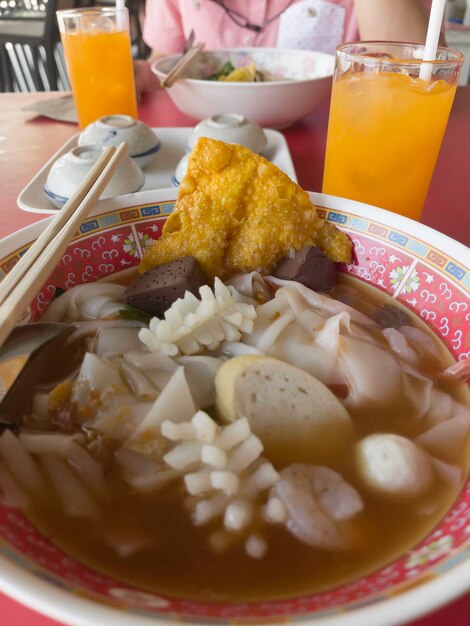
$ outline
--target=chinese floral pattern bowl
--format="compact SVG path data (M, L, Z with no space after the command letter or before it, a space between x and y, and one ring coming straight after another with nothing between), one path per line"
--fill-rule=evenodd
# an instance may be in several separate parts
M94 571L63 552L29 522L20 511L0 502L0 589L28 606L68 624L87 626L111 623L116 626L140 626L181 622L188 624L266 623L279 624L288 621L304 622L314 626L384 626L410 620L448 601L470 589L470 483L469 479L452 508L428 536L406 553L380 569L361 578L320 593L274 601L247 603L205 603L147 593ZM422 318L443 342L457 360L470 357L470 251L464 246L414 221L355 202L319 194L310 194L321 214L346 232L355 244L355 261L341 270L387 293ZM47 307L57 287L64 289L105 277L138 264L147 246L157 237L174 204L177 193L174 189L138 193L125 199L114 198L100 202L93 214L83 224L61 260L24 315L23 322L37 319ZM0 279L10 270L43 229L48 219L19 231L0 242Z

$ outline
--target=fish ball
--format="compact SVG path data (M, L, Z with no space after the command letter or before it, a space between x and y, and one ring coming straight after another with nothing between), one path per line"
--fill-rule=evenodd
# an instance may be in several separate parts
M389 496L410 497L424 493L430 485L432 480L432 470L430 462L427 456L414 442L399 435L382 433L367 436L356 445L356 459L358 472L364 484L374 492Z

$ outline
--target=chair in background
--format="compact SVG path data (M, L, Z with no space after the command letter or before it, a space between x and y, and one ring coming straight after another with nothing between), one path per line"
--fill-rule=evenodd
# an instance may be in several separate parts
M0 7L0 91L33 91L56 90L60 88L68 88L68 83L64 69L63 59L57 45L59 38L55 15L58 0L9 0L7 7Z
M63 52L59 37L56 15L57 8L82 8L90 6L114 6L115 2L108 0L10 0L0 3L0 92L11 91L45 91L70 89ZM149 51L142 38L141 22L145 8L145 0L127 0L126 4L129 11L131 36L133 55L137 58L146 58Z

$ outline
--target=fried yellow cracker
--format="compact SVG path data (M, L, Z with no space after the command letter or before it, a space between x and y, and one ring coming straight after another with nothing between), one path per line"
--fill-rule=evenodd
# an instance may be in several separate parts
M193 150L189 161L187 174L181 183L175 208L165 224L161 237L149 247L138 269L143 272L155 266L189 255L197 258L206 273L211 276L223 276L225 254L231 236L238 226L247 189L256 169L256 162L250 158L252 153L248 150L222 142L201 138Z
M237 231L230 240L225 260L225 268L229 274L270 267L280 258L288 253L291 248L297 250L307 243L314 243L316 236L315 226L319 220L314 206L306 193L283 172L271 163L255 154L257 163L256 175L250 182L243 208L244 216Z
M322 220L317 226L317 236L315 240L315 245L327 255L329 259L335 262L340 262L347 263L351 262L352 248L352 241L341 231L333 224Z
M161 238L153 243L144 256L139 269L144 272L155 266L189 255L197 258L206 273L211 276L224 276L271 266L291 249L297 250L307 243L315 244L318 237L322 242L322 248L328 256L328 246L333 245L335 260L349 261L350 257L343 239L349 241L346 236L334 227L325 231L308 194L269 161L245 148L201 137L190 155L187 176L182 181L174 211L165 224Z

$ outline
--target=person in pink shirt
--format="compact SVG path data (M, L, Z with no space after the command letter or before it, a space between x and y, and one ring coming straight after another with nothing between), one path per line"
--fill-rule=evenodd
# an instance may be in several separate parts
M361 39L396 40L421 42L425 39L427 16L422 0L147 0L143 37L152 50L151 60L163 55L181 52L192 30L198 43L203 41L207 50L228 47L275 47L291 49L309 49L332 53L337 45L343 42ZM158 87L147 62L138 62L136 66L136 82L138 93Z

